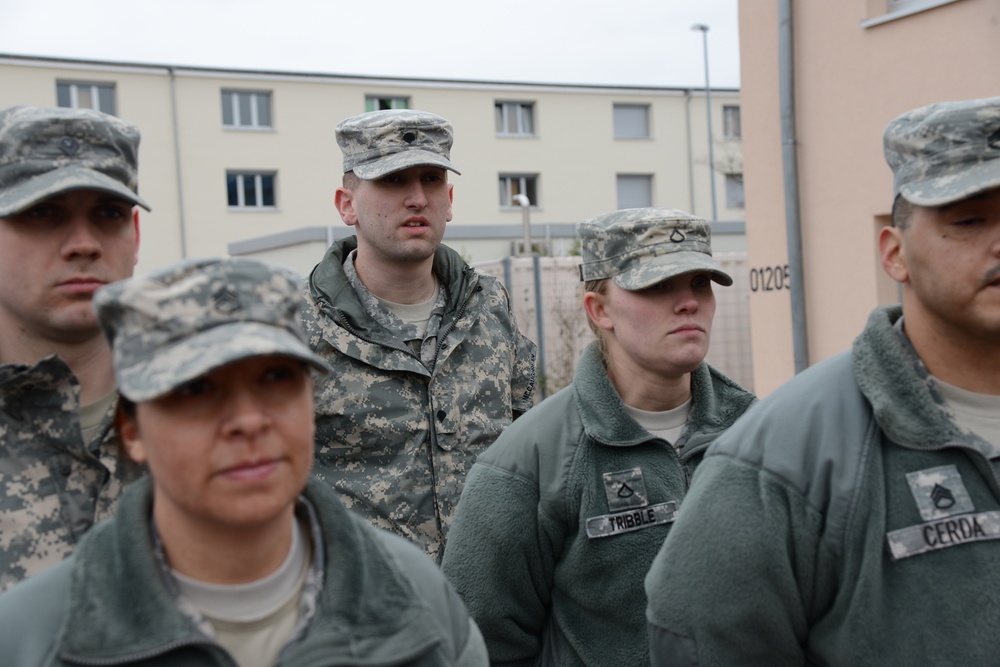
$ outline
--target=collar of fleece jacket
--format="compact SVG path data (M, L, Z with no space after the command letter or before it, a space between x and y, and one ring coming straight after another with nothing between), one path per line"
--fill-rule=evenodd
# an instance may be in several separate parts
M629 446L648 440L651 435L630 417L612 384L602 363L596 342L591 342L584 351L577 365L573 387L584 429L590 438L611 446ZM710 441L727 428L756 401L755 396L706 363L702 363L692 374L692 404L687 431L680 442L689 451L699 445Z
M148 477L133 484L120 503L116 519L92 529L79 547L71 584L68 617L59 648L60 655L75 656L82 661L122 661L131 656L156 655L186 644L206 644L209 640L197 631L192 620L180 612L162 579L151 545L150 522L152 491ZM426 603L417 596L410 582L398 570L393 556L376 538L375 532L345 509L328 486L311 479L303 496L313 506L323 537L323 587L318 597L310 629L303 641L309 651L320 650L334 663L355 664L362 658L374 664L402 664L402 659L418 654L444 639Z
M854 342L852 356L854 373L861 392L871 404L877 421L889 439L914 448L932 450L956 440L968 440L969 436L962 433L943 411L932 390L933 381L901 329L902 309L898 305L879 308L873 311L864 330Z
M343 269L343 261L357 246L356 237L349 237L332 244L321 262L315 266L308 279L307 289L314 300L338 310L351 326L358 331L368 331L372 321L348 281ZM458 253L445 245L440 245L434 255L433 270L447 287L448 301L446 312L455 312L468 297L468 291L474 287L473 282L478 280L485 290L488 285L485 281L493 278L483 275L477 276L475 270L468 266Z

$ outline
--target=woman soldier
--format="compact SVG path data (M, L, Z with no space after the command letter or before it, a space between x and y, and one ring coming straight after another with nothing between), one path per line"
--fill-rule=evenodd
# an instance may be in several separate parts
M577 226L582 248L583 307L597 339L581 355L572 384L532 409L506 429L470 470L444 555L443 568L483 632L493 664L584 665L640 665L649 664L643 578L664 539L704 450L754 402L754 396L705 363L715 306L712 281L728 287L733 281L711 257L710 229L706 222L677 210L630 209L605 214Z
M309 481L314 442L312 370L327 373L327 365L304 344L298 317L302 279L278 267L244 259L186 261L150 275L102 287L94 299L100 322L111 344L121 399L117 424L129 458L148 467L149 475L127 490L115 517L88 532L73 557L0 595L0 653L3 663L25 667L56 665L158 665L268 667L275 665L486 665L483 641L457 596L424 553L398 537L378 531L348 513L328 486Z

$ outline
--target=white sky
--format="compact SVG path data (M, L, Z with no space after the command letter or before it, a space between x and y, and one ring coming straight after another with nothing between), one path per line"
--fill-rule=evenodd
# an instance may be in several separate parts
M28 55L244 69L493 81L703 87L704 81L702 32L690 30L693 23L708 24L710 83L714 87L739 87L737 0L429 0L419 3L396 0L0 0L0 54Z

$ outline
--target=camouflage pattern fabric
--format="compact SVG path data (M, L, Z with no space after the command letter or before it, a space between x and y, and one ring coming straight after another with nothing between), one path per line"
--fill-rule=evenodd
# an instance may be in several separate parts
M983 191L1000 186L1000 97L936 103L906 112L889 123L883 134L885 158L894 172L894 195L901 195L908 201L919 206L940 206L966 198Z
M121 394L135 402L148 401L217 368L248 357L277 354L298 358L322 372L328 371L324 361L312 353L306 345L300 324L302 276L280 265L244 258L183 260L146 275L106 285L95 294L94 304L102 328L111 343L117 383Z
M577 233L581 241L581 252L583 259L580 269L581 282L609 278L624 290L640 290L682 273L701 271L710 272L714 281L726 286L732 285L732 279L712 258L710 226L704 220L675 209L640 208L618 210L577 224Z
M149 206L137 194L137 159L140 134L135 126L113 116L91 110L24 106L18 106L0 110L0 217L5 217L23 210L49 197L72 189L92 189L110 193L149 210Z
M67 365L54 355L33 366L8 364L0 366L0 441L3 449L0 458L0 592L58 562L72 553L83 534L98 521L112 514L125 485L138 471L121 458L119 444L113 428L113 406L104 418L97 438L89 445L83 442L78 417L79 385Z
M414 110L384 110L365 113L341 121L336 127L336 137L344 157L342 170L346 173L352 171L360 178L367 180L377 179L388 174L415 166L436 166L461 174L450 160L450 152L453 142L452 125L443 118L431 113Z
M441 245L435 258L435 272L448 289L449 301L438 332L437 354L428 368L397 336L373 319L344 275L343 261L357 245L352 237L334 245L313 272L306 291L303 319L310 346L335 369L316 385L317 446L314 475L336 489L347 506L379 527L389 529L413 541L439 560L467 472L477 457L511 422L515 412L524 412L533 404L536 346L519 332L505 288L499 282L468 267L455 252Z

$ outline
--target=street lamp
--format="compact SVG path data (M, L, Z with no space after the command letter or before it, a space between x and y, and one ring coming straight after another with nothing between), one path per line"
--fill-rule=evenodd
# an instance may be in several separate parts
M529 256L532 254L531 241L530 218L530 200L526 195L522 194L513 195L513 202L521 207L522 213L523 237L523 243L522 256Z
M709 157L710 185L712 212L712 220L717 222L714 158L711 104L711 99L709 77L709 65L707 39L707 35L709 28L708 24L698 23L691 26L691 30L701 31L703 36L703 41L705 76L705 92L707 113Z

